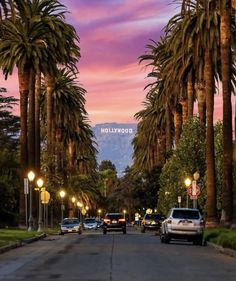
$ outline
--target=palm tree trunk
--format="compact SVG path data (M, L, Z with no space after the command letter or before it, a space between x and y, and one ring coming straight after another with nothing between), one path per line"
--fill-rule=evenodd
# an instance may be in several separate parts
M174 120L174 128L175 132L174 135L175 145L177 145L181 136L182 128L182 118L181 105L179 104L177 104L175 109L173 110Z
M40 174L40 133L40 106L41 88L41 74L39 71L36 75L35 90L35 165L36 173L39 174Z
M196 94L198 102L198 110L200 123L201 125L205 125L206 123L206 105L205 88L205 82L203 80L196 82Z
M231 3L233 9L236 10L236 0L232 0Z
M34 171L35 173L35 74L33 70L31 69L30 73L29 86L30 87L29 92L29 106L28 125L28 159L29 169Z
M52 149L51 147L53 135L52 133L52 129L53 111L53 99L52 94L54 87L55 83L55 79L51 75L47 73L48 74L45 74L46 95L46 106L47 124L47 148L49 153L50 153Z
M188 104L187 99L182 98L179 103L182 105L182 116L183 124L185 124L186 120L187 122L188 112Z
M46 74L45 75L46 97L46 108L47 132L47 151L49 162L48 169L48 178L50 179L53 172L53 161L54 161L52 144L53 140L53 132L52 128L53 116L53 99L52 94L55 84L55 79L48 73Z
M23 73L22 74L19 70L18 73L19 87L20 97L20 128L21 126L20 135L20 153L21 175L21 184L22 188L20 188L19 203L19 226L25 226L27 222L25 220L25 199L23 187L23 179L27 177L28 164L27 143L27 121L28 95L29 91L28 87L29 83L29 71L27 70Z
M168 156L171 151L172 147L171 136L171 111L169 106L167 103L166 112L166 130L165 128L166 132L166 152Z
M207 122L206 131L206 155L207 177L207 210L206 227L215 227L217 224L216 197L215 174L215 166L214 143L214 128L213 123L214 101L214 78L213 73L210 52L208 48L205 52L205 68L204 73L206 84L206 106L207 110L206 115L206 124Z
M224 226L230 226L232 220L233 194L232 185L233 187L233 181L232 170L233 172L232 159L232 116L231 93L231 40L231 11L230 0L228 0L225 5L223 15L221 15L220 31L221 37L221 57L222 77L223 99L223 175L222 198L222 205L221 224ZM233 219L236 221L236 218Z
M188 108L187 106L188 114L187 113L188 118L189 118L193 117L194 103L194 91L192 75L192 71L191 71L188 76L187 87L187 96Z

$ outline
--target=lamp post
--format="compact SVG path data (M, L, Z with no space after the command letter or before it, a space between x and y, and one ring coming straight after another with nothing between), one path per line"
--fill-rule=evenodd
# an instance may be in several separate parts
M64 190L61 190L59 193L59 194L61 198L61 222L63 220L64 216L64 207L63 200L65 196L65 194L66 194Z
M100 222L101 216L101 211L102 213L101 209L98 209L98 213L99 217L98 216L99 220Z
M74 195L71 199L73 205L72 212L72 216L75 217L75 205L76 199Z
M196 188L198 179L200 178L200 174L197 172L196 171L193 175L193 176L195 183L195 194L196 192ZM194 199L193 202L193 208L197 208L197 199Z
M86 205L85 207L87 215L86 213L87 218L88 217L88 213L89 207Z
M190 187L191 183L191 179L187 178L185 180L185 185L187 189ZM186 208L188 208L188 192L185 194L187 194L186 201Z
M124 219L126 219L126 210L124 208L123 213L124 215Z
M28 173L29 185L29 218L28 223L29 221L28 231L32 231L33 229L33 222L32 207L32 190L31 181L32 183L35 177L35 175L33 171L31 171Z
M41 192L44 182L40 177L37 181L37 185L39 189L39 207L38 222L38 228L37 232L42 232L42 211L41 196Z
M83 204L82 203L78 201L77 203L78 209L78 216L81 223L82 223L82 216L81 209L83 206Z

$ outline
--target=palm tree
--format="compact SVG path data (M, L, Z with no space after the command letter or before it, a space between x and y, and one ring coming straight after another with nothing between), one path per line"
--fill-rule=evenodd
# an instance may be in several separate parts
M232 65L231 42L231 0L226 0L222 9L220 19L220 38L221 56L222 78L223 102L223 176L222 199L222 208L221 223L225 226L230 226L232 221L233 205L233 178L232 174L233 170L233 165L232 134L232 110L231 99L232 87L231 83L232 77ZM236 216L234 219L236 223Z

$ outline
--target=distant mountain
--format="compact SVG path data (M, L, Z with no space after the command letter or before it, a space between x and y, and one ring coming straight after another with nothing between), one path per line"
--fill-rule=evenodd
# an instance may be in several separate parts
M122 123L105 123L103 124L98 124L92 128L96 138L98 153L98 161L99 165L103 160L110 160L116 167L118 175L121 176L126 167L132 165L132 156L133 152L132 141L135 135L137 127L137 124L131 123L132 124Z

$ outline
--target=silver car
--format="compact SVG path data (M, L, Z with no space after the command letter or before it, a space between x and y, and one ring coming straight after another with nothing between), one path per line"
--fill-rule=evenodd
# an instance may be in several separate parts
M95 218L85 218L83 222L83 228L86 230L96 229L95 230L97 229L97 222Z
M160 238L162 243L169 243L171 239L185 239L192 242L197 245L203 245L203 234L204 224L202 215L198 209L182 208L172 208L169 213L166 219L162 223L160 231Z
M80 221L76 218L65 218L60 224L60 234L63 235L67 233L76 233L81 234L82 232L82 227Z

